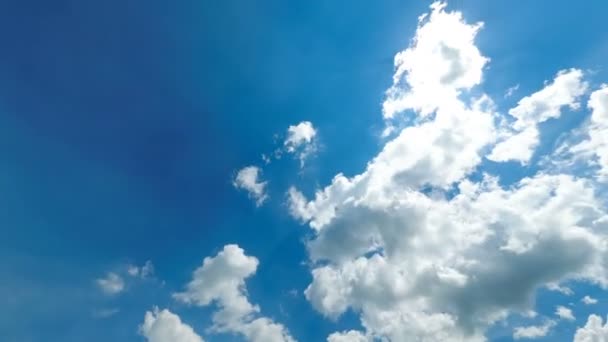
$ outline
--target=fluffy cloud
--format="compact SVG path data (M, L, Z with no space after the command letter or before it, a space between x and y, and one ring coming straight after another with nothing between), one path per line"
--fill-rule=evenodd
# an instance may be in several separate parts
M518 327L514 329L513 338L517 340L520 339L534 339L547 336L547 335L556 324L554 321L549 321L542 325L534 326Z
M575 320L572 310L563 306L557 306L556 309L555 314L560 318L564 320L573 321Z
M357 331L351 330L352 331L338 332L332 334L328 337L327 342L368 342L371 340L361 333Z
M591 94L588 105L592 112L591 118L584 128L584 132L586 137L583 141L569 148L568 152L580 159L584 159L586 163L590 164L598 169L597 175L599 180L604 182L608 181L608 89L608 85L603 85L602 87Z
M579 98L586 92L587 84L583 79L583 72L577 69L561 70L552 82L539 91L520 100L517 106L509 110L509 114L514 120L508 132L505 131L503 140L495 146L488 158L494 161L501 162L512 160L518 161L524 164L528 162L532 156L534 151L539 143L539 134L537 125L552 118L558 118L561 114L562 108L567 107L576 109L580 107Z
M580 300L585 304L588 305L592 305L597 303L598 301L598 300L587 295Z
M203 342L203 339L198 335L194 331L190 326L182 322L179 316L165 309L161 311L157 308L152 311L146 312L143 324L140 327L140 333L146 338L148 342Z
M486 175L478 182L467 179L495 143L498 135L496 123L500 121L488 96L473 97L466 91L481 82L483 68L487 61L473 44L481 24L467 24L458 12L446 12L443 4L435 3L429 16L423 16L412 46L397 55L394 81L384 105L384 116L391 119L400 111L408 109L415 111L416 120L388 142L362 173L351 177L339 174L310 200L295 188L289 188L288 195L291 214L311 227L313 234L307 245L312 263L312 282L304 293L314 308L329 318L336 318L351 308L359 314L367 336L397 341L485 341L485 329L513 312L526 313L533 308L535 291L540 287L557 286L568 280L590 281L606 287L608 280L605 268L608 220L605 204L597 198L593 181L564 174L539 173L507 187L500 186L496 178ZM577 70L558 73L555 81L543 90L523 99L510 113L515 120L511 129L522 131L558 114L564 105L576 107L576 100L586 87ZM336 333L333 338L345 337L345 333Z
M100 278L95 281L99 287L104 293L109 295L113 295L117 294L121 292L125 289L125 285L124 281L121 276L115 273L111 272L104 278Z
M188 283L184 292L174 294L174 298L182 302L201 306L205 306L215 303L219 309L214 313L212 331L221 333L226 332L238 333L244 336L248 341L257 342L294 342L284 326L264 317L259 317L260 307L249 302L245 285L245 280L256 272L259 261L254 257L245 255L243 249L235 245L227 245L214 257L205 257L202 266L195 270L192 281Z
M233 181L233 185L238 189L242 189L248 192L250 197L255 200L257 206L262 205L268 197L266 190L267 182L260 179L261 175L261 169L255 166L248 166L238 171L236 176Z
M302 167L306 159L306 158L316 151L316 146L315 139L317 135L317 131L310 121L303 121L296 125L288 126L287 135L284 144L285 150L289 153L295 154L300 161Z
M604 324L601 317L596 315L590 315L585 326L581 328L577 329L573 342L604 342L608 341L608 323Z
M482 69L489 59L481 55L474 43L475 36L481 27L482 23L470 25L464 23L460 12L444 12L445 3L436 2L431 6L433 10L429 16L425 15L420 18L420 23L411 47L397 54L394 60L396 71L393 77L393 86L387 90L387 98L383 105L384 118L392 118L397 114L408 109L413 109L424 115L430 114L439 107L445 107L450 100L457 98L460 93L467 90L480 83L482 79Z

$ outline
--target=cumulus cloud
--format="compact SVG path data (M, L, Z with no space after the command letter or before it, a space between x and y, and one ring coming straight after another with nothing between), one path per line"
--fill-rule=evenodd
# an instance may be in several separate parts
M445 3L435 2L432 6L432 11L430 15L422 16L416 34L409 48L395 55L394 62L396 70L393 79L393 84L387 91L387 98L383 105L383 111L384 117L389 119L408 109L416 110L422 115L430 114L439 107L445 107L451 99L457 98L460 93L470 89L482 81L482 69L489 59L483 56L475 45L474 40L476 35L483 24L479 23L470 25L465 23L460 12L444 12Z
M263 204L267 200L268 196L266 192L266 188L268 183L269 182L261 180L261 168L254 166L248 166L238 171L236 176L233 181L233 185L238 189L244 190L248 192L250 197L255 200L256 205L259 206Z
M105 278L100 278L96 280L98 286L105 294L110 295L115 295L123 292L125 288L125 284L123 278L119 275L110 271Z
M370 339L360 332L353 330L349 330L351 331L339 332L333 333L328 337L327 342L370 342Z
M396 120L395 115L404 110L412 110L416 116L414 122L400 131L368 164L364 171L351 177L339 174L310 200L293 186L288 192L289 210L294 217L310 226L312 234L307 246L312 264L312 281L304 293L315 309L333 320L350 309L358 313L365 331L362 335L396 341L485 341L485 329L512 313L528 313L533 307L536 290L541 287L558 286L570 280L588 281L607 286L608 280L605 268L608 220L605 204L597 197L593 181L566 174L539 173L505 187L494 176L484 175L479 182L468 179L497 140L499 118L488 95L471 95L467 91L480 83L487 60L474 45L474 37L482 25L466 23L459 12L446 12L444 4L434 3L430 15L423 16L411 46L397 55L395 76L383 108L385 119ZM513 118L512 130L523 131L559 114L563 106L576 107L579 95L586 87L577 70L560 73L548 88L523 99L510 113ZM334 338L343 337L345 333L336 333Z
M515 340L524 339L535 339L547 336L556 323L550 320L544 324L536 326L516 327L514 330L513 337Z
M589 305L597 304L598 300L594 298L587 295L580 300L584 303L584 304Z
M295 154L300 161L301 166L303 166L306 159L315 152L317 148L315 140L317 135L317 131L311 122L307 121L303 121L296 125L288 126L287 135L284 144L285 150L289 153Z
M239 333L249 341L256 342L295 342L284 326L266 317L260 317L260 307L249 302L244 281L256 272L259 262L255 257L247 256L238 245L227 245L214 257L205 257L202 266L195 270L192 280L187 284L184 292L173 294L174 298L184 303L202 306L207 306L213 303L217 305L218 309L213 315L213 324L211 331L219 333Z
M575 319L572 310L566 307L562 306L557 306L556 309L555 314L561 319L570 321L574 321Z
M580 143L567 147L567 152L582 160L589 165L596 168L598 179L603 182L608 182L608 138L608 100L608 85L603 85L602 87L591 94L589 99L588 106L592 111L591 117L583 129L585 138Z
M586 325L584 327L577 329L573 342L604 342L608 341L608 323L604 324L602 318L599 316L591 314L588 318Z
M162 310L162 311L156 308L152 311L146 312L143 324L139 327L140 334L144 336L148 342L203 342L204 340L198 335L194 331L190 326L182 322L180 317L166 309Z
M519 101L517 106L509 110L509 114L514 120L508 132L505 132L503 140L495 146L488 159L498 162L503 162L511 160L518 161L524 164L529 161L539 143L538 124L553 118L558 118L561 114L563 107L574 109L580 108L579 98L586 92L588 85L583 79L583 71L576 69L559 71L552 82L548 84L541 90L523 98Z

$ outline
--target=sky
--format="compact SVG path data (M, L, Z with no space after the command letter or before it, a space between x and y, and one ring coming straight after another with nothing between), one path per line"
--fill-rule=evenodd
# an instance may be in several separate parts
M608 3L560 1L319 1L86 1L21 0L0 2L0 302L0 340L10 342L71 341L210 342L543 341L608 342L608 32L604 27Z

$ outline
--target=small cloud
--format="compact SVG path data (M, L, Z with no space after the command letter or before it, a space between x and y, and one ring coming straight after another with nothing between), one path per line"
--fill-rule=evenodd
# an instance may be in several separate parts
M291 153L297 156L300 161L301 166L303 166L306 159L317 150L315 139L317 135L317 131L310 121L303 121L296 125L289 126L287 132L287 136L284 142L284 146L287 153Z
M513 86L508 88L505 93L504 98L508 98L512 96L519 88L519 86L521 85L517 84Z
M547 289L550 289L548 290L559 292L567 296L570 296L574 294L574 293L569 287L558 285L560 284L553 283L551 283L547 285Z
M133 277L139 277L143 279L144 279L148 278L154 274L154 267L153 263L149 260L145 262L143 266L139 267L135 265L129 265L127 271L128 274Z
M120 309L118 308L111 308L107 309L102 309L93 311L93 317L98 318L105 319L103 318L108 318L115 315L120 312Z
M585 304L588 305L592 305L597 303L598 301L598 300L594 298L587 295L580 300Z
M515 340L524 339L535 339L547 336L550 331L555 325L555 321L551 320L542 325L536 326L516 327L513 333L513 337Z
M242 189L248 192L250 197L255 200L257 206L261 205L267 200L268 196L266 192L267 181L263 181L260 179L261 175L261 168L254 166L248 166L238 171L237 175L233 181L233 186L238 189Z
M555 314L561 319L570 321L574 321L575 319L572 310L563 306L557 306L556 309Z
M113 272L109 272L105 278L100 278L95 281L99 287L105 294L110 295L114 295L124 291L125 287L125 283L121 276Z

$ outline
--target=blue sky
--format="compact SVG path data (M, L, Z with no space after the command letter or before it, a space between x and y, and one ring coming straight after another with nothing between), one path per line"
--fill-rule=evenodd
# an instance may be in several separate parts
M603 28L608 5L601 2L574 3L570 1L501 2L453 1L419 23L419 15L432 12L427 1L318 1L294 2L180 1L21 1L0 3L0 204L0 305L0 340L12 342L47 341L108 341L191 342L194 334L207 341L274 341L251 333L254 320L283 331L280 341L325 341L332 333L354 331L330 342L419 339L460 341L513 341L515 328L548 325L546 336L535 336L537 341L572 341L577 329L587 325L589 314L606 317L608 306L602 258L606 256L608 143L602 114L608 104L602 84L607 83L608 32ZM404 75L396 76L395 54L410 49L425 58L423 44L443 43L450 53L440 53L437 68L405 58ZM505 287L475 283L484 276L492 279L510 257L541 266L526 273L513 273ZM408 242L391 249L390 240L412 235L424 243L433 229L450 229L444 248L417 250ZM521 133L533 130L540 135L529 156L513 153L521 142L493 155L494 148ZM234 297L260 307L215 325L212 316L230 308ZM496 177L497 185L480 185L477 195L455 202L461 184L481 184L485 174ZM211 261L239 260L248 265L239 272L212 269L202 265L204 257ZM526 203L524 176L551 196L544 202ZM447 139L471 139L461 146L424 140L439 127L447 130ZM448 252L471 261L489 261L482 270L446 261ZM460 106L466 114L484 94L489 99L468 122L458 122ZM434 211L467 218L458 227L442 226ZM425 27L436 27L443 36L411 40ZM413 98L392 116L382 109L388 102L399 103ZM451 31L439 19L455 17L456 11L463 14ZM572 309L574 320L555 315L557 305ZM407 78L416 74L433 86L433 77L441 77L433 89ZM483 21L470 41L457 35ZM331 288L356 289L346 297L332 297ZM257 167L253 178L239 178L240 171L249 166ZM409 281L419 281L437 292L416 291ZM181 327L171 340L162 340L161 331ZM189 292L199 266L202 286ZM141 328L147 311L157 328ZM559 242L564 249L552 258L549 246ZM318 274L327 271L337 277L327 284ZM488 253L490 243L505 243L493 249L513 254ZM345 177L346 191L333 178L341 172ZM578 334L604 333L589 325ZM426 116L417 102L436 107ZM501 207L522 208L502 217ZM361 273L353 271L356 259L365 264ZM487 242L468 244L487 232ZM594 305L580 302L585 295L597 300ZM314 198L315 191L325 189L330 195ZM440 126L442 118L461 128ZM405 154L391 153L388 146L404 149ZM543 241L541 237L559 235L559 241ZM420 328L435 324L439 327L433 333ZM414 211L425 202L430 213ZM386 127L395 127L389 136L381 136ZM114 290L103 286L114 277ZM379 259L387 268L370 265ZM428 318L420 313L447 314ZM457 241L468 247L451 249ZM415 132L427 123L430 131ZM154 269L141 270L148 260ZM431 267L420 270L427 257Z

